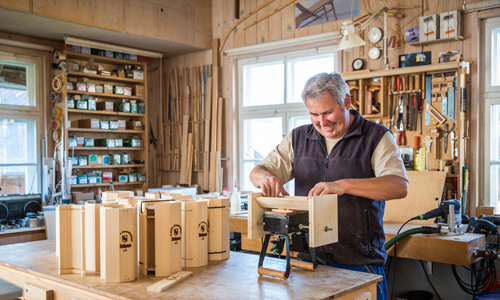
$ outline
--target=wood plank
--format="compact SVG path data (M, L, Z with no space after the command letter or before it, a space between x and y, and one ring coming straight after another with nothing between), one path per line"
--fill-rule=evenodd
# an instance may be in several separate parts
M293 38L295 37L295 5L291 5L284 8L281 13L282 13L282 23L281 27L282 31L281 37L282 35L282 40ZM285 1L287 0L281 0L283 1L281 2Z
M269 26L268 24L269 32L269 40L270 42L282 40L282 14L281 10L269 17ZM274 2L269 5L269 10L272 11L279 8L280 4L281 4L281 0L279 0Z
M142 99L142 97L134 96L128 96L113 94L102 93L88 92L73 90L68 90L67 93L70 94L89 95L96 96L102 98L102 97L107 98L105 97L112 98L117 98L122 99L125 97L128 99L138 99L136 100ZM79 110L82 111L84 110Z
M32 300L51 300L55 297L54 296L53 290L44 288L41 288L29 283L25 283L24 286L23 296L27 299Z
M209 239L208 248L208 260L220 260L229 259L230 255L229 216L229 198L225 197L205 197L201 200L208 200L208 224L210 224L210 229L208 239Z
M194 46L202 48L210 48L212 41L212 20L211 15L212 5L211 1L201 0L195 0L194 5L194 17L195 26L194 24L195 34L195 42ZM182 2L190 2L188 1L179 1Z
M182 255L183 267L200 267L208 264L208 226L207 219L208 215L207 206L208 202L205 200L182 200L182 241Z
M248 229L248 215L244 217L231 217L230 220L230 231L233 232L243 233L247 233Z
M441 199L446 176L446 172L428 171L424 172L412 171L407 172L409 181L408 194L405 198L396 200L386 201L385 211L383 221L390 223L403 223L413 217L431 210L437 208L438 203ZM434 219L424 221L416 220L409 222L409 224L431 225L434 224Z
M193 272L185 271L180 271L150 286L149 285L147 289L148 291L157 292L162 292L166 290L176 284L188 278L193 275Z
M155 261L156 265L155 270L155 276L169 276L183 270L182 269L182 247L181 234L182 230L179 225L181 224L181 202L166 201L154 204L155 210L155 233Z
M15 1L7 0L0 0L0 7L21 11L25 12L30 13L30 0L19 0Z
M268 14L269 10L269 6L267 6L262 8L257 14L257 19L255 22L257 29L257 44L265 43L269 42L269 19L265 17L262 21L257 23L257 20L258 20L264 17ZM265 0L257 0L257 5L260 5L264 4ZM251 25L247 25L246 27L250 26Z
M145 81L136 79L118 77L108 76L103 75L86 73L82 72L73 71L69 71L68 77L69 76L79 76L91 78L101 81L105 81L122 82L133 84L135 83L138 84L144 84ZM131 64L130 60L129 62L128 60L129 64Z
M104 204L95 204L85 203L85 250L86 270L96 272L100 272L100 207Z
M59 254L59 274L75 273L84 276L86 273L85 268L86 264L85 259L85 219L84 215L85 211L85 207L81 205L65 205L56 207L57 221L57 226L56 232L57 236L56 240L58 244Z
M338 242L338 214L337 195L325 195L321 196L314 196L309 201L309 230L310 234L309 247L317 247L332 243ZM327 231L327 227L331 229Z
M258 201L262 196L262 193L252 193L248 195L248 208L249 212L248 217L248 231L247 229L249 239L260 238L265 236L265 232L262 225L263 221L263 215L265 210Z

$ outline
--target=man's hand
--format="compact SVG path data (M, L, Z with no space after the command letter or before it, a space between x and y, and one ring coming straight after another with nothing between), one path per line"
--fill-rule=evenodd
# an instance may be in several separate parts
M345 189L339 181L335 181L337 182L321 182L315 185L310 191L308 195L308 197L331 194L343 195L345 193Z
M270 197L278 197L282 194L284 196L288 196L289 194L284 188L282 182L279 178L273 176L269 176L260 181L260 185L262 192L263 196Z

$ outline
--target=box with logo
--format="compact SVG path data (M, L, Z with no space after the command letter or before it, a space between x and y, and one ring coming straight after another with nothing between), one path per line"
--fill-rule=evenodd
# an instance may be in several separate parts
M109 130L110 127L109 122L110 121L104 120L100 120L100 129L107 130Z
M70 185L76 185L78 181L77 180L77 175L72 175L70 178Z
M123 59L122 53L118 52L114 52L114 58L119 59Z
M141 147L140 140L140 139L131 138L129 139L124 139L123 142L123 146L126 147Z
M109 165L109 155L99 155L97 158L98 165Z
M126 165L124 164L129 164L130 160L130 155L126 153L123 153L121 156L121 164Z
M123 147L123 139L115 139L115 147Z
M97 165L97 155L93 154L89 154L91 155L88 155L88 164L91 165Z
M144 75L143 71L137 70L133 70L133 79L138 80L144 80Z
M461 12L457 10L446 12L440 14L440 39L447 38L461 36Z
M106 138L104 139L95 139L95 143L94 141L95 147L115 147L115 139Z
M137 55L133 54L130 54L130 60L134 60L137 61Z
M71 81L67 81L67 90L76 90L76 82Z
M78 156L69 156L68 158L70 164L71 162L71 165L76 166L80 165L79 164L79 160Z
M144 103L138 103L138 113L145 114L145 108L146 104Z
M109 84L104 84L104 93L107 94L112 94L113 92L113 85Z
M96 183L102 183L102 176L96 176Z
M122 95L124 95L124 88L125 87L121 86L114 85L113 88L113 94Z
M110 120L109 123L109 129L112 130L116 130L120 129L118 127L118 121L116 120Z
M112 180L113 173L111 172L103 172L102 178L103 176L103 182L111 182Z
M87 84L84 82L77 82L76 85L76 89L77 91L81 91L86 92L87 90Z
M119 180L117 181L122 182L128 182L128 176L126 175L119 175Z
M77 147L77 142L75 138L68 138L68 147Z
M79 147L84 146L84 142L85 138L83 137L75 137L75 138L77 142L77 146Z
M121 112L130 113L130 103L128 102L116 102L114 106L114 111Z
M118 129L121 130L125 130L126 128L126 120L118 120Z
M136 173L130 173L128 176L128 181L131 182L137 182L138 180L138 174Z
M112 112L113 110L113 102L109 101L106 101L102 102L97 102L96 105L97 110L101 111L105 111Z
M76 103L76 108L79 109L84 110L88 110L88 104L87 100L77 100Z
M143 130L142 122L140 121L130 121L126 123L126 128L132 130Z
M121 165L121 155L119 154L114 154L110 155L110 165Z
M79 175L77 175L77 184L88 184L88 180L87 175L81 174Z
M146 173L138 173L138 181L141 182L145 182L146 180Z
M83 47L82 45L81 49L81 53L86 54L91 54L91 48L89 47Z
M93 175L87 175L87 178L88 184L96 184L97 182L97 176Z
M138 107L137 103L130 103L131 111L131 113L138 113Z
M77 77L76 80L78 82L88 83L90 80L88 77Z
M130 96L132 95L132 88L130 87L123 87L123 95Z
M96 84L94 83L89 83L85 84L87 85L87 92L91 92L95 93L96 91Z
M75 103L74 99L68 99L67 102L67 108L70 109L75 109Z
M92 110L95 111L96 109L96 100L94 99L89 99L87 100L88 104L88 110Z
M77 123L78 125L74 128L86 128L95 129L99 129L100 125L100 120L98 119L79 119ZM73 127L73 122L75 121L72 121L72 125Z
M94 138L84 138L84 147L94 147Z
M131 88L133 88L133 94L136 96L145 98L145 86L141 85L135 85Z
M102 93L104 92L104 88L103 85L96 85L95 90L96 93Z
M87 160L88 160L87 156L80 156L78 157L79 165L80 166L87 166L88 164Z
M434 40L439 39L440 29L440 19L439 15L435 14L431 15L419 17L419 41L422 42Z
M113 51L110 51L106 50L105 52L105 56L108 57L113 58Z

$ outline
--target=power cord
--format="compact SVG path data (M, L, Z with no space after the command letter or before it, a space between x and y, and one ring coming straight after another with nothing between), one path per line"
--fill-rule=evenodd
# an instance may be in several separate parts
M391 269L395 270L393 272L393 277L391 291L391 297L394 297L394 291L396 276L396 267L397 259L396 261L397 255L396 253L397 249L397 244L395 244L394 247L394 254L392 259L391 257L391 262L390 262L391 264L393 259L394 261L394 265L393 267L389 265L390 267L389 271ZM405 225L413 219L409 219L401 226L397 232L396 236L398 236Z
M440 300L442 300L440 296L432 283L427 273L427 271L425 267L424 266L423 262L420 259L420 263L421 265L423 270L426 277L434 292L438 298Z

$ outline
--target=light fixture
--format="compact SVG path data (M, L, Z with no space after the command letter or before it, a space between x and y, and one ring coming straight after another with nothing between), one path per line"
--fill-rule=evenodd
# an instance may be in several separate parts
M383 40L384 50L384 59L385 69L389 69L387 53L387 13L388 9L384 0L380 2L382 3L382 7L374 14L364 22L356 27L352 21L343 22L341 32L342 38L337 48L339 50L349 51L354 47L362 46L366 44L366 42L358 36L358 32L363 30L383 13L384 13L384 36Z
M91 41L78 38L70 37L65 35L64 37L65 43L71 45L75 45L85 47L95 48L105 50L126 53L133 54L146 57L156 58L160 58L164 55L161 53L144 50L133 48L126 47L118 45L109 44L95 41Z

